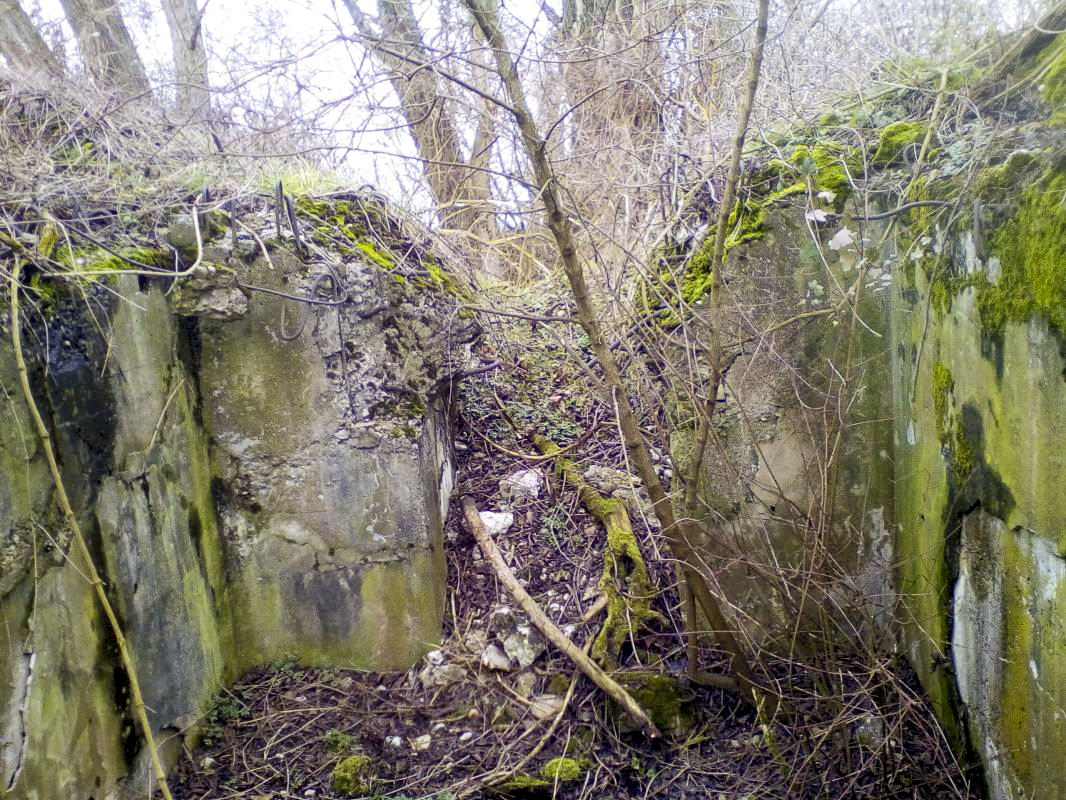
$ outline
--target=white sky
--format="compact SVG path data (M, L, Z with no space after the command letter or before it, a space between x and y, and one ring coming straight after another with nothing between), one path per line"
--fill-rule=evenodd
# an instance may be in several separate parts
M396 101L388 82L380 82L368 90L359 73L360 50L338 39L356 29L344 5L326 0L206 0L204 27L211 59L212 86L216 89L230 84L229 70L252 73L258 65L285 61L285 81L273 73L243 85L242 94L254 111L291 100L296 79L302 88L300 99L304 112L325 109L362 90L365 101L332 108L322 116L323 127L343 130L336 143L349 148L337 170L355 184L370 183L407 206L430 205L428 196L411 196L410 189L418 170L413 144L407 134L380 130L392 124L386 117L367 113L370 103L395 107ZM168 30L158 0L118 0L151 79L165 82L171 70L172 54ZM24 8L35 16L51 41L73 41L58 0L22 0ZM505 9L528 25L543 17L538 0L508 0ZM439 29L439 15L433 2L414 0L428 43ZM256 123L255 114L244 119L241 109L233 109L234 121ZM376 0L361 0L361 5L370 15L376 14ZM68 58L77 58L75 49L68 46ZM407 158L391 158L381 153L395 153ZM560 0L549 3L558 7Z

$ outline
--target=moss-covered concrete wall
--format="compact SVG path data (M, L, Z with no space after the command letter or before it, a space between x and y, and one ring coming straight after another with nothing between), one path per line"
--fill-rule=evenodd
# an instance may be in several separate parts
M321 218L315 252L272 239L268 216L259 214L260 235L206 243L204 275L177 285L143 276L117 276L83 291L49 290L47 309L33 292L21 327L38 404L51 427L66 486L133 655L150 719L165 762L175 762L220 688L251 666L294 656L309 664L385 669L406 668L439 640L445 587L443 520L453 480L441 387L447 385L452 348L473 334L456 313L455 289L439 266L400 262L367 241L333 247ZM129 689L108 624L71 546L38 438L20 390L6 319L0 337L0 748L0 796L25 800L143 796L151 781L141 735L129 709ZM335 276L332 305L306 306L298 298L315 297L324 273ZM415 240L404 251L428 253L426 242ZM290 297L236 287L238 281Z
M207 438L196 420L196 384L181 357L179 338L160 288L140 288L135 278L123 278L110 288L114 294L94 293L95 312L111 323L105 339L84 307L67 306L22 333L28 343L47 335L51 348L30 348L38 403L56 432L55 443L67 486L139 669L143 695L167 760L178 757L184 733L197 719L224 678L232 619L223 604L222 550L211 499ZM148 775L129 706L128 684L116 658L114 639L54 504L54 488L14 370L9 334L1 343L8 423L3 429L4 477L10 484L0 529L23 534L5 538L2 664L5 678L1 699L4 743L0 774L7 797L43 800L47 798L104 796L123 775Z
M430 362L435 345L399 334L423 326L425 339L433 335L412 309L406 318L400 307L405 290L384 276L398 291L396 309L363 318L357 309L318 309L298 337L288 340L279 335L284 298L262 298L241 321L203 323L200 355L205 423L215 442L213 472L224 539L229 543L230 594L242 623L235 633L239 664L267 663L293 653L307 664L335 664L382 669L402 668L413 662L439 639L444 593L442 483L451 483L443 410L426 396L425 371L444 367ZM245 268L248 282L292 290L314 277L300 260L276 255L269 264L260 258ZM368 304L381 295L373 286L381 271L378 265L350 266L345 280Z
M964 115L935 120L931 102L904 95L850 116L831 113L814 129L793 130L754 157L761 164L748 178L752 191L735 214L744 245L730 250L723 307L711 312L726 342L754 342L732 362L718 405L713 455L703 475L706 518L715 535L706 543L707 559L756 640L765 644L784 623L802 646L805 622L749 561L817 569L821 556L831 583L824 605L849 608L836 627L904 652L914 666L958 754L995 799L1066 796L1066 499L1066 149L1060 84L1066 57L1066 35L1051 33L1030 32L993 71L963 76L972 83ZM673 406L682 426L672 448L682 464L692 436L684 430L685 398ZM985 118L981 103L991 96L1011 110ZM746 307L741 324L731 318L733 301ZM698 306L707 280L685 299ZM671 278L683 291L694 284Z
M892 317L898 587L905 611L904 628L907 650L958 744L970 744L982 758L993 798L1066 796L1066 769L1060 757L1066 747L1066 592L1066 506L1061 493L1066 481L1066 339L1066 205L1063 198L1063 153L1053 145L1043 152L1030 154L1012 181L1003 181L1002 165L992 165L989 173L1003 182L984 191L977 217L943 230L934 225L925 252L909 275L901 270Z

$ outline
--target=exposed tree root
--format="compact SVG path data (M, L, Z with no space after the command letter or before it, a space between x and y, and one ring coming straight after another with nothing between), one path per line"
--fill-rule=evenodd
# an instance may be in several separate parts
M534 441L539 450L546 455L558 455L555 470L561 480L574 488L586 509L603 524L606 531L606 546L600 587L607 603L607 617L592 647L592 657L606 669L617 669L623 643L635 639L643 626L650 622L662 622L662 617L650 607L658 592L650 578L624 503L616 498L606 498L584 481L571 460L561 457L562 451L555 443L543 436L535 436Z

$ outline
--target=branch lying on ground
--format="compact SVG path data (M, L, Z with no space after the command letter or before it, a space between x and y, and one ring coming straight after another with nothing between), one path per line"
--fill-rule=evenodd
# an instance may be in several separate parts
M517 580L482 523L474 502L468 497L464 497L462 503L467 524L488 561L501 581L530 619L534 625L549 641L563 652L582 672L625 710L648 738L660 737L659 731L643 709L626 690L611 678L587 655L568 638L545 614Z

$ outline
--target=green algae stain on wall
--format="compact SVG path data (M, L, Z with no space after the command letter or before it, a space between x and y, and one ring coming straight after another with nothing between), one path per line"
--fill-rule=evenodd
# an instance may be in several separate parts
M895 402L898 413L896 457L899 585L908 612L907 641L912 659L961 753L970 745L982 757L992 797L1061 796L1066 789L1066 770L1046 767L1058 763L1066 714L1061 696L1066 686L1066 622L1052 610L1063 592L1063 535L1066 523L1059 492L1066 483L1066 425L1061 418L1066 399L1061 333L1063 269L1062 238L1061 177L1047 171L1045 159L1039 175L988 233L988 258L950 264L952 301L928 316L912 313L934 300L936 276L916 271L911 304L898 299L893 315Z
M1007 322L1022 322L1037 314L1045 316L1056 335L1066 341L1066 210L1066 152L1057 164L1050 166L1037 182L1023 190L1017 212L990 234L989 251L999 260L999 274L978 283L977 300L981 322L988 337L1001 337Z

